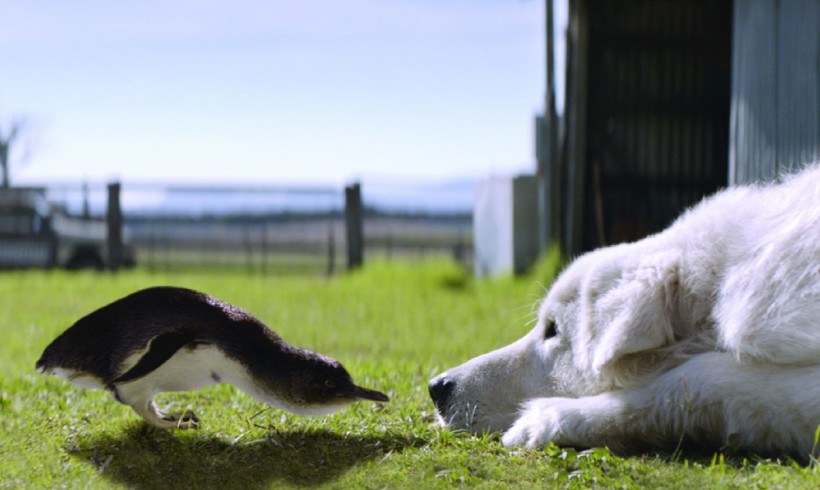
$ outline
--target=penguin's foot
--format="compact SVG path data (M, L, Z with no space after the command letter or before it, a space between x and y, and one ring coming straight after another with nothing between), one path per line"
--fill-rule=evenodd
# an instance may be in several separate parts
M153 400L145 404L132 405L132 407L138 414L142 416L147 423L156 427L166 429L197 429L199 420L192 410L187 410L181 414L167 413L161 411Z
M171 422L175 428L182 429L197 429L199 420L193 411L187 410L181 414L168 414L161 412L163 421Z

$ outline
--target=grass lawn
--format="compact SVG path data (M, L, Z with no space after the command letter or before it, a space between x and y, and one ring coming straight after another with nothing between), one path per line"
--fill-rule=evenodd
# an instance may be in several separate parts
M48 272L5 272L0 279L0 488L257 488L284 487L377 488L516 487L819 488L820 478L812 467L805 468L783 461L663 454L620 458L601 448L580 452L550 447L538 450L505 449L495 437L472 437L450 433L435 424L426 381L444 369L516 339L526 331L551 273L547 263L527 278L473 281L448 262L371 263L361 272L333 278L202 274L174 275L136 270L116 274ZM200 430L168 432L148 427L128 407L118 404L106 392L76 388L62 380L35 374L34 365L46 344L81 316L138 288L167 283L201 290L248 309L291 342L338 358L360 384L386 392L392 399L388 405L361 402L325 418L304 418L264 406L230 386L216 385L197 392L163 395L159 403L178 411L192 407L200 418Z

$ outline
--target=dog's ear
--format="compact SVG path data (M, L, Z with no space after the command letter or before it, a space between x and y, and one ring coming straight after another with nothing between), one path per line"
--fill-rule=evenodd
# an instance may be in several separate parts
M663 347L674 341L673 318L673 306L678 287L678 263L676 255L660 254L645 258L634 268L622 270L598 296L590 299L589 320L596 323L592 328L596 331L591 346L591 369L599 374L609 365L625 356Z

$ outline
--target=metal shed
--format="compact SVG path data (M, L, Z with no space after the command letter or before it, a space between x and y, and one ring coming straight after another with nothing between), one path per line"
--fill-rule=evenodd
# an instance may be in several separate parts
M547 2L548 81L546 110L536 127L542 232L544 242L559 242L566 253L575 254L603 245L635 240L666 227L681 211L728 184L775 176L781 168L791 168L817 157L819 140L820 0L568 0L567 59L565 72L552 74L551 0ZM560 118L555 114L553 91L555 77L566 77L565 109Z
M731 119L729 169L729 183L734 184L763 179L768 180L820 157L820 0L734 0Z

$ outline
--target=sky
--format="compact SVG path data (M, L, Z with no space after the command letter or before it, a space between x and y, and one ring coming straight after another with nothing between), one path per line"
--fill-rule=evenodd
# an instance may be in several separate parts
M240 0L231 2L202 0L32 0L0 3L0 131L16 116L26 119L25 139L13 148L13 184L112 180L203 184L341 184L368 177L438 181L534 171L533 117L542 111L545 87L544 2L539 0Z

